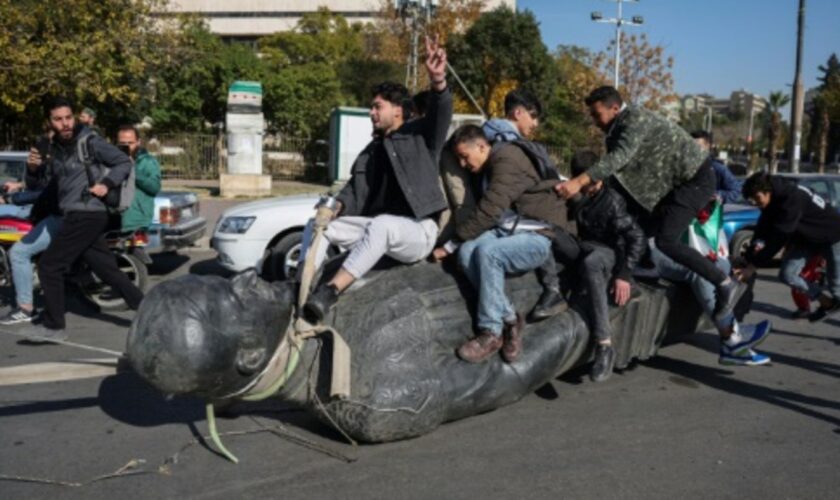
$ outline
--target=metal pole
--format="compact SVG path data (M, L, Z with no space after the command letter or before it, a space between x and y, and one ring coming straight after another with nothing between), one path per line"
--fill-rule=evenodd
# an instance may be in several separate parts
M799 0L798 19L797 24L798 30L797 41L796 70L793 91L793 103L791 109L791 131L790 164L792 173L799 173L801 148L802 125L804 108L804 86L801 71L803 46L804 42L804 28L805 0Z
M623 0L617 0L618 9L618 13L616 25L616 40L614 68L614 86L617 90L619 86L619 72L621 52L621 38L622 8Z

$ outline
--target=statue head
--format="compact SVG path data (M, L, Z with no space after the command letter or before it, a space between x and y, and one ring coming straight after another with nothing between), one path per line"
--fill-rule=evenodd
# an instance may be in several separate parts
M211 399L222 399L243 389L262 372L280 343L289 325L294 299L293 286L287 282L269 283L261 279L251 270L229 280L215 276L185 276L156 285L144 299L129 331L127 343L127 354L134 369L141 377L166 394L194 395Z

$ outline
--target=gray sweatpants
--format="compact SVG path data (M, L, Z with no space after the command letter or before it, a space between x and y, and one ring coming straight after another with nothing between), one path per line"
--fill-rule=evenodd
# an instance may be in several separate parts
M426 258L432 251L437 238L438 226L432 219L428 218L420 220L384 214L373 217L349 216L336 218L328 226L325 232L326 239L333 245L351 251L342 267L356 279L360 278L373 268L382 257L387 256L404 263L413 263ZM316 268L320 268L326 258L328 244L319 246L316 262Z

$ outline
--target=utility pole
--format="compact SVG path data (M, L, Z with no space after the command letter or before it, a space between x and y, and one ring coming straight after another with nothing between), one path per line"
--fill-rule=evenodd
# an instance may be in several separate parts
M610 0L617 3L617 17L613 18L604 19L602 13L597 11L591 13L591 20L596 22L614 24L616 25L614 64L614 87L618 89L620 81L619 73L621 58L621 29L622 25L638 26L644 23L643 16L633 16L630 20L622 19L623 7L623 3L628 2L638 3L639 0Z
M797 39L796 70L793 89L793 101L791 109L791 118L790 159L791 172L799 174L801 147L802 126L804 105L804 88L801 71L804 34L805 0L799 0L798 17L797 25L798 29Z
M419 39L421 32L430 21L437 8L438 0L394 0L394 5L400 16L410 31L410 46L406 69L406 86L412 93L416 91L418 82Z

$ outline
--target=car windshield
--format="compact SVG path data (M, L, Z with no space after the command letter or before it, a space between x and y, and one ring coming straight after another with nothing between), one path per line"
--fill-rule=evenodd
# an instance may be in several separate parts
M21 159L16 159L0 158L0 182L13 181L17 181L22 178L25 167L25 160Z

